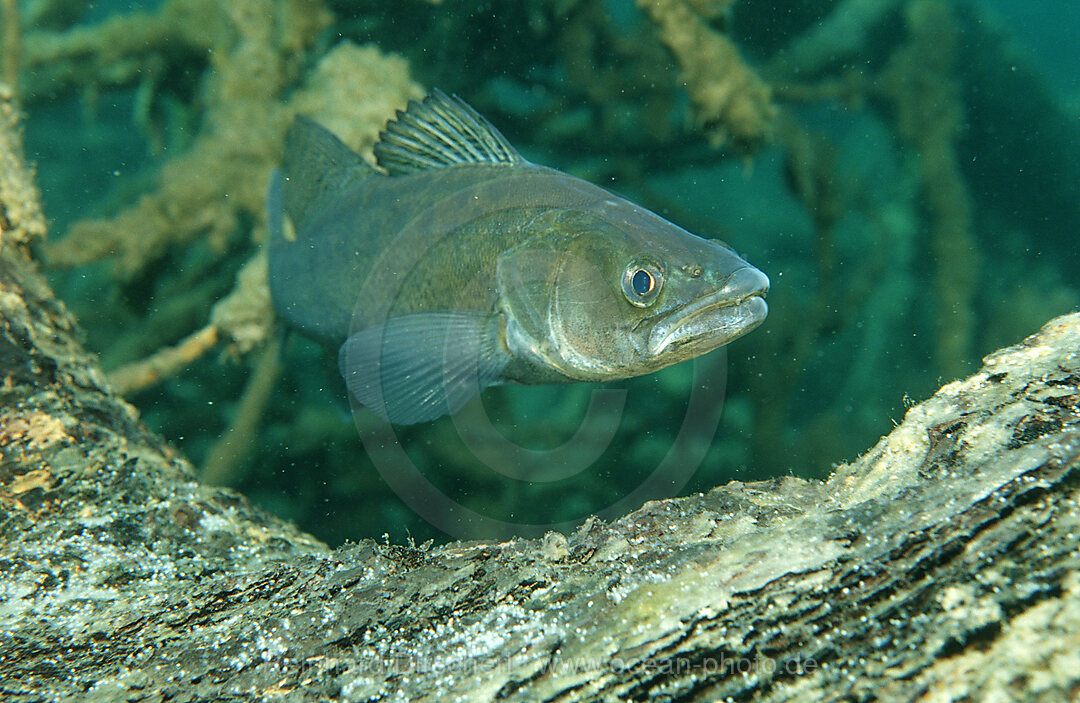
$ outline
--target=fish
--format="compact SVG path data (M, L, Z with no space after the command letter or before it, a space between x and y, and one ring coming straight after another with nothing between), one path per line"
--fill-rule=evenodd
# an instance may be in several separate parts
M284 159L269 183L269 282L273 307L284 324L338 350L338 367L353 400L392 424L411 425L456 413L486 387L504 384L551 384L612 381L647 374L716 349L758 327L767 317L769 278L720 240L698 237L654 213L585 180L526 160L489 121L460 98L435 89L422 100L413 100L385 125L374 147L375 166L309 117L296 116L286 134Z

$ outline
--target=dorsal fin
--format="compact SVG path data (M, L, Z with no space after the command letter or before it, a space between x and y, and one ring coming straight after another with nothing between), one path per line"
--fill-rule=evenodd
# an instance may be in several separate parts
M290 127L286 137L285 154L281 171L283 178L281 189L282 204L285 212L297 228L302 228L307 219L318 210L329 194L337 193L362 179L378 174L375 169L328 130L306 116L297 115Z
M481 115L457 96L449 96L436 89L422 101L411 100L405 112L398 111L395 119L388 123L375 146L374 151L378 164L391 175L400 175L425 170L466 163L519 164L525 161L502 134Z

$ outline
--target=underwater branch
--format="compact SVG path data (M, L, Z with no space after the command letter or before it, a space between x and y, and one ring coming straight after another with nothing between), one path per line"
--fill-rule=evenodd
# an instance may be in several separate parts
M0 0L0 24L2 24L2 35L0 39L3 49L2 57L0 57L0 81L5 82L14 89L17 85L20 60L22 50L21 25L18 0Z

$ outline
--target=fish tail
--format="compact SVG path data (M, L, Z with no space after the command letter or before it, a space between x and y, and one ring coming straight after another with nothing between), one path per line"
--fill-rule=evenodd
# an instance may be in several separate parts
M267 222L271 242L280 241L284 236L284 214L282 202L282 192L284 179L280 168L275 168L271 173L266 194Z
M375 169L328 130L309 118L298 114L286 135L285 155L280 178L281 211L290 219L297 232L303 231L308 221L321 210L321 206L332 196L362 180L378 174Z

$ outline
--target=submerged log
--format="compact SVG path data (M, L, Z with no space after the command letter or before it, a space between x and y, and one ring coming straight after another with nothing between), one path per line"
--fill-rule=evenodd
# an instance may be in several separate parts
M235 493L198 484L190 464L140 424L133 409L111 391L95 359L78 346L76 325L36 272L28 245L42 227L18 150L9 103L0 103L0 390L0 694L6 700L575 700L608 699L755 700L1076 698L1080 682L1080 314L1056 319L1019 345L989 356L979 372L910 409L902 424L870 451L823 482L785 478L763 483L731 483L700 495L650 503L611 524L591 519L571 535L551 533L541 540L458 543L427 549L364 542L330 550L288 524L255 509Z

